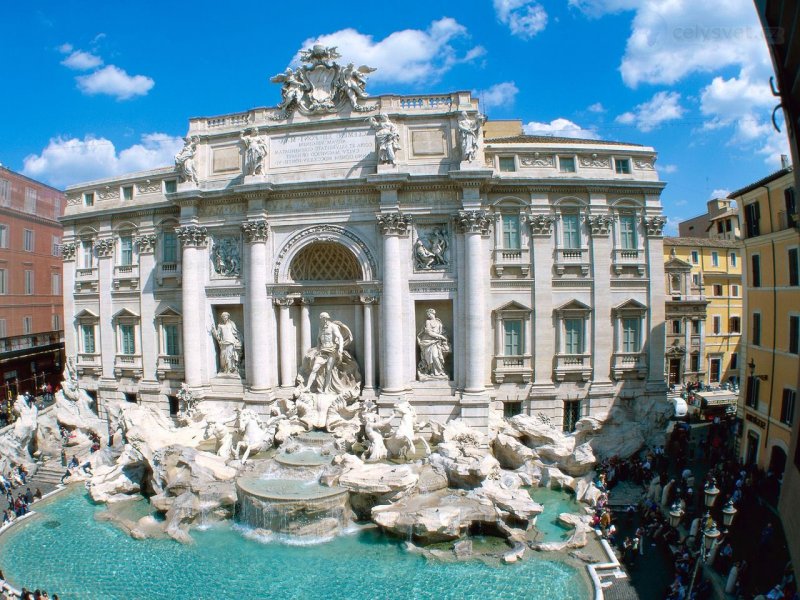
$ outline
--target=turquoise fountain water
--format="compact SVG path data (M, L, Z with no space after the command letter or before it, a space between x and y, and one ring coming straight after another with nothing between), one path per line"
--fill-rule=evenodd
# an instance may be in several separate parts
M0 537L0 567L11 583L42 588L65 599L208 599L235 598L239 600L262 598L427 598L578 599L589 598L588 588L579 571L561 562L534 557L516 565L492 566L475 561L463 563L437 563L405 551L400 543L389 541L373 530L338 537L329 543L310 546L289 546L255 541L230 526L222 525L191 533L196 543L185 546L170 540L134 540L113 525L94 521L94 514L106 509L91 504L80 489L35 507L40 514Z
M558 523L557 519L559 514L566 512L580 514L585 514L582 505L575 500L574 496L565 491L551 489L542 487L528 489L531 497L543 506L543 511L537 518L535 527L540 534L536 540L542 542L557 542L566 541L570 536L573 530Z

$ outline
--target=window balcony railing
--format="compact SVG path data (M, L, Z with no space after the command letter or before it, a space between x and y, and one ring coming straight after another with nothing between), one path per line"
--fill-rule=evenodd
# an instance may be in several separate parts
M578 267L584 275L588 274L590 268L589 253L588 248L557 248L555 252L555 265L557 273L562 276L567 267Z
M613 268L618 275L627 267L636 268L640 276L644 275L645 271L645 264L644 251L640 249L615 249L613 252Z
M83 280L96 279L97 275L97 268L77 268L75 272L75 277L79 280Z
M532 377L532 359L531 355L510 355L506 356L496 356L495 361L494 376L495 380L498 384L502 383L506 377L513 376L515 379L520 377L523 383L529 383Z
M616 352L612 358L612 371L615 379L621 379L627 377L634 377L638 379L644 379L647 374L647 355L642 352Z
M157 283L160 285L164 285L165 280L173 279L176 283L180 282L181 274L181 268L179 263L175 262L159 262L157 268Z
M567 378L577 378L587 382L591 377L592 371L591 358L591 354L559 354L555 356L555 377L557 381L563 381Z
M129 265L115 265L114 268L113 285L115 290L124 289L137 289L139 285L139 268L138 264L133 264Z
M128 375L137 378L142 378L142 359L141 355L135 354L117 354L115 357L114 370L116 376Z
M516 249L495 249L493 252L493 263L495 272L499 278L503 273L506 268L519 268L524 276L528 275L530 268L530 256L528 248L518 248Z
M87 353L78 353L77 356L76 370L78 375L98 375L102 373L101 361L101 357L99 353Z
M184 370L183 357L180 355L159 355L157 363L157 375L159 379L163 379L169 376L177 376L182 378Z

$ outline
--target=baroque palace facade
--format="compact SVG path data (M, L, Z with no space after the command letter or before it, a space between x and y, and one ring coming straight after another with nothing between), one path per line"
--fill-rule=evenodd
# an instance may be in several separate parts
M276 398L291 396L304 352L316 344L318 319L323 312L348 327L348 351L360 366L363 398L372 398L385 415L402 399L410 399L421 416L444 420L457 416L484 428L493 414L540 413L570 431L580 416L605 414L615 402L664 401L664 273L661 192L653 148L615 142L526 136L519 121L486 122L468 91L442 95L368 97L363 87L369 68L338 65L335 50L317 47L303 54L305 64L272 79L283 86L280 106L190 121L186 144L171 167L69 187L63 250L67 354L74 357L81 385L103 400L128 399L176 411L176 395L183 381L202 399L245 402L263 410ZM446 339L441 370L425 370L420 340L429 309L434 309ZM221 353L223 322L225 335L234 336L236 363Z

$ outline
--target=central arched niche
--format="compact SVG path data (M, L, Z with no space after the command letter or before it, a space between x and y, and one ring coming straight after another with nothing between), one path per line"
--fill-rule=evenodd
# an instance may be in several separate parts
M296 282L327 281L360 281L363 275L361 267L353 253L344 246L335 242L315 242L303 248L292 260L289 269L290 279Z

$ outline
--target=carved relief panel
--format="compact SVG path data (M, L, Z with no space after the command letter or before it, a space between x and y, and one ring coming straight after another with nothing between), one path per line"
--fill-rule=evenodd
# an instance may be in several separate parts
M212 272L212 278L237 278L241 276L242 263L241 240L241 235L220 234L214 235L210 253L210 257Z
M415 272L451 271L451 245L450 225L444 221L439 223L421 223L416 226L414 232L414 239L412 249L412 256Z

